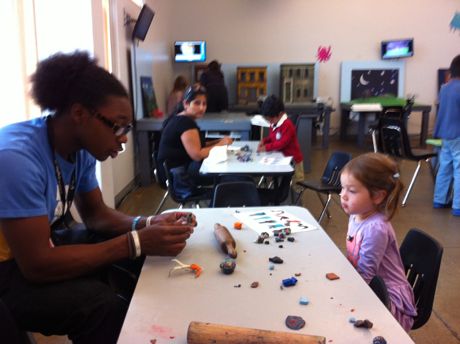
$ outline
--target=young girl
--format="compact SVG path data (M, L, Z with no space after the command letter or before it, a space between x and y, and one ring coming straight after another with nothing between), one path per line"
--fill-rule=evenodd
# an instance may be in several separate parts
M341 174L341 205L345 212L350 215L346 244L347 248L347 257L368 284L375 275L379 275L384 281L387 287L391 302L390 309L392 313L406 331L410 330L417 314L414 299L413 291L406 278L394 231L390 221L396 211L403 185L400 180L396 162L381 153L366 153L352 160L345 166Z

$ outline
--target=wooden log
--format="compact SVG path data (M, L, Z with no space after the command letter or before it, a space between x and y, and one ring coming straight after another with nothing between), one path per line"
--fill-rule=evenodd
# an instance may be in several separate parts
M217 222L214 226L214 234L223 252L232 258L237 258L236 244L234 239L228 229L224 226L218 223Z
M247 328L192 321L189 325L187 336L187 344L208 344L212 343L221 344L277 344L281 343L300 344L325 344L325 337L303 334Z

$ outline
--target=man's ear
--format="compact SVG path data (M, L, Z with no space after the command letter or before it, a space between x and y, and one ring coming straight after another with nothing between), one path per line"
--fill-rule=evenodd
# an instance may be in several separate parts
M86 107L79 103L75 103L71 106L70 111L70 113L72 120L75 124L81 124L86 122L89 117L90 114Z

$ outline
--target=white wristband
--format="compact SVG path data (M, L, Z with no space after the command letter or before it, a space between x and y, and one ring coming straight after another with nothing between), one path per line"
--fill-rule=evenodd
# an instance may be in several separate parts
M134 244L135 250L135 256L136 258L141 256L141 248L139 235L137 231L131 231L130 234L132 236Z
M146 220L146 227L149 227L151 224L151 220L154 218L153 214L152 216L148 216Z

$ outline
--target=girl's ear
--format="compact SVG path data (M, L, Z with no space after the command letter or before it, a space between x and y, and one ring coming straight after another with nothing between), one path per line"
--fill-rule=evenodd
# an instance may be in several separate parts
M379 205L383 202L387 195L387 191L385 190L378 190L375 192L373 192L372 196L372 200L375 205Z

